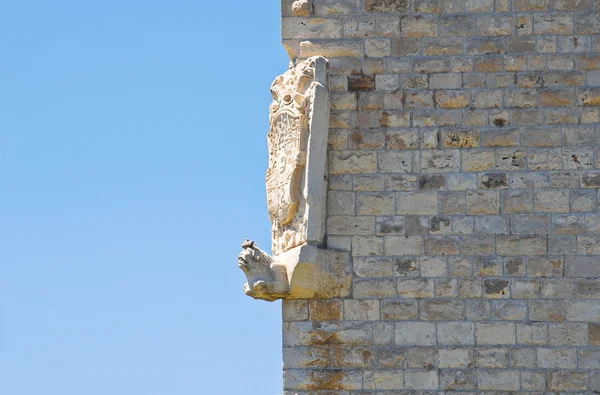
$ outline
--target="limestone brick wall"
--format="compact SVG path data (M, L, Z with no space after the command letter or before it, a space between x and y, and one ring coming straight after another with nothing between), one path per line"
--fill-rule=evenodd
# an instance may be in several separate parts
M292 0L282 0L282 39L294 60L320 54L330 60L331 115L329 137L328 248L351 251L354 276L351 298L283 301L284 390L286 394L424 394L457 391L472 393L600 392L600 0L317 0L294 15Z

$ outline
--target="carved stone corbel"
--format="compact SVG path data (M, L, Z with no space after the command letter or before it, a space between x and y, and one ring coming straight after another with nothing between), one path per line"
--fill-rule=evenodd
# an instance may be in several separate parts
M268 134L269 156L269 165L266 176L267 204L272 226L272 257L258 248L254 242L245 241L238 262L248 279L244 289L248 295L258 299L271 300L282 298L323 297L335 297L347 294L351 277L346 264L348 260L347 254L320 249L324 246L327 188L327 149L329 122L329 99L327 77L328 61L318 56L307 59L276 78L271 87L273 101L270 107L270 129Z
M251 241L245 240L242 246L243 250L238 257L238 264L247 276L247 282L244 286L244 292L251 297L268 301L273 301L278 299L335 298L348 296L350 292L352 276L349 266L349 254L320 248L310 245L303 245L292 249L272 258Z

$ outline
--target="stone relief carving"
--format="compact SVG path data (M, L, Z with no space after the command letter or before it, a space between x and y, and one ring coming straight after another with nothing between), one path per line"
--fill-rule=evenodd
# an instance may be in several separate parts
M329 98L327 90L327 59L317 56L305 60L276 78L271 87L273 101L270 107L270 129L268 134L269 164L266 176L267 206L272 225L272 257L258 248L254 242L246 240L242 246L243 250L238 259L239 267L245 272L248 281L244 288L246 295L270 301L286 297L311 297L316 294L325 297L330 294L338 295L348 291L349 281L344 264L347 260L344 255L320 249L324 244L326 209L327 177L327 146L329 119ZM342 282L342 286L334 285Z
M326 173L326 150L328 127L329 101L326 87L326 60L321 57L314 57L306 60L275 79L271 87L273 101L270 107L270 130L268 134L269 154L269 165L266 177L268 208L272 224L272 252L276 255L308 242L318 244L322 243L324 228L324 207L316 207L325 203Z
M262 299L272 301L285 296L289 290L289 285L287 277L287 271L285 265L279 264L273 260L273 258L258 248L255 242L247 239L242 244L243 249L238 258L238 265L244 272L247 278L247 282L244 286L244 291L247 295L258 299Z

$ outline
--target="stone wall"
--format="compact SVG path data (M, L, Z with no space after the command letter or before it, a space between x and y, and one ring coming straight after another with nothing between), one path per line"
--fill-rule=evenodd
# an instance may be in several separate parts
M282 39L294 62L319 54L329 59L330 122L327 248L351 252L353 269L352 297L341 299L283 300L284 389L286 394L421 394L442 391L594 392L600 390L600 70L600 0L314 0L310 3L282 0Z

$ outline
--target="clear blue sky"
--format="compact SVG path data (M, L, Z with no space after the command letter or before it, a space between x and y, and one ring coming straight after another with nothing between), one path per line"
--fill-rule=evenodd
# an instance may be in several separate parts
M236 262L242 240L250 236L269 251L270 236L264 184L267 156L269 88L274 77L288 67L288 58L280 42L279 1L126 0L84 1L17 0L3 2L0 11L0 393L8 395L176 395L220 394L271 395L282 393L280 302L269 303L248 298L241 292L245 279Z

